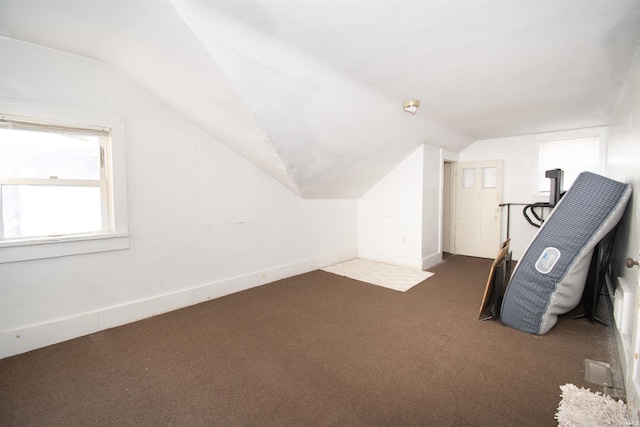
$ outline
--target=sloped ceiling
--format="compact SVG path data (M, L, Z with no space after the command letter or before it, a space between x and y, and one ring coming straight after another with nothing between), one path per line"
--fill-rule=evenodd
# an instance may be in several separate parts
M296 1L108 0L0 0L0 35L92 58L112 67L280 181L284 185L304 198L357 198L422 143L458 152L476 140L608 124L640 40L640 0L554 1L533 0L507 1L300 0ZM417 98L422 103L415 117L402 111L402 101Z

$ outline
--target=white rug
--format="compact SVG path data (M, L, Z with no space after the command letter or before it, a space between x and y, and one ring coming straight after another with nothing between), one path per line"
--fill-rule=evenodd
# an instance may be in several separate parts
M632 425L628 415L628 410L626 404L621 400L616 401L608 395L603 395L599 392L591 392L589 389L579 388L572 384L565 384L564 386L560 386L562 399L555 415L559 427L588 427L611 426L628 426Z
M434 273L403 267L366 260L360 259L353 260L341 263L322 269L322 270L361 281L395 290L404 292L421 282L432 276Z

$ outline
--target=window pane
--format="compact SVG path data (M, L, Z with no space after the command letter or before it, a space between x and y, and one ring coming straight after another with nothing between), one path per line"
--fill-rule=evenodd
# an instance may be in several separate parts
M489 167L491 168L484 168L482 169L483 177L482 175L483 183L483 188L496 188L497 182L497 168L493 167Z
M102 229L100 187L58 187L15 185L3 185L2 189L4 230L6 239L13 238L83 233L100 231Z
M68 134L38 131L9 129L1 128L0 133L0 177L9 178L45 178L56 177L62 179L100 179L100 137L92 135Z
M579 174L585 171L600 173L599 166L600 143L598 137L542 142L539 145L538 182L538 192L550 192L550 180L544 176L546 171L558 168L563 170L563 191L568 190Z
M465 169L467 168L463 169L463 174L462 187L465 188L473 188L475 185L475 169Z

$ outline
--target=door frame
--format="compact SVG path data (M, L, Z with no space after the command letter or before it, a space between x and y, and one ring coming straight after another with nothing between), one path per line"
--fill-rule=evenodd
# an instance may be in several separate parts
M441 224L442 228L441 241L441 252L446 252L454 255L454 240L455 208L455 189L454 174L456 161L450 160L443 160L442 179L442 219Z

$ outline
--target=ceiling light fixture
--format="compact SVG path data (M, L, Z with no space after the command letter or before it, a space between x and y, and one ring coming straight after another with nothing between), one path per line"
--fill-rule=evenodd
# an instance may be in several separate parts
M413 115L417 112L417 108L418 108L420 104L420 100L408 100L403 103L403 110Z

